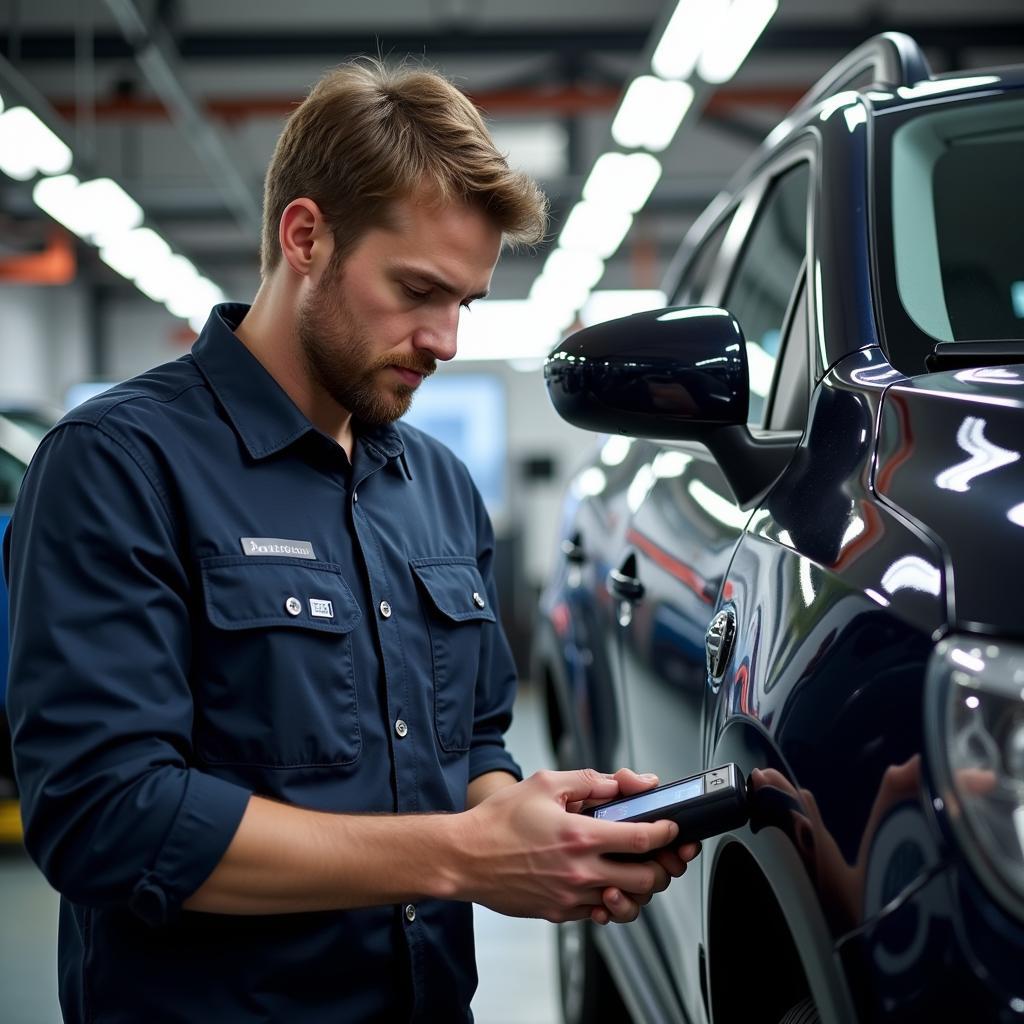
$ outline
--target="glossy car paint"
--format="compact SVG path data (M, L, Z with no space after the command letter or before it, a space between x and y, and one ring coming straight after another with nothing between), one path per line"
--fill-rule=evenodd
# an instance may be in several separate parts
M565 510L561 539L571 539L579 561L560 565L543 597L536 672L548 682L551 732L562 762L657 771L664 782L730 760L755 776L751 826L705 842L702 858L628 928L601 929L596 937L637 1021L729 1020L730 999L754 973L749 960L773 955L750 940L757 922L736 926L718 914L733 886L754 877L774 896L802 964L808 988L824 1020L1009 1020L1024 1012L1024 926L993 903L941 826L948 810L928 769L924 731L926 667L938 638L955 629L1010 638L1024 633L1017 586L1022 550L1021 368L985 367L908 377L889 365L880 347L869 204L872 103L857 96L816 106L777 134L735 184L738 192L787 147L811 139L818 171L806 278L814 389L802 438L771 490L753 511L739 508L715 462L701 446L634 441L621 463L593 462L607 477L600 495L581 496L582 472ZM737 615L737 646L721 687L711 688L704 670L703 633L716 611L726 606ZM614 568L643 588L638 600L615 596L607 577ZM885 110L919 101L892 94L877 101ZM1020 76L1006 75L984 95L1020 86ZM713 286L701 301L722 303ZM770 984L762 1000L769 1020Z

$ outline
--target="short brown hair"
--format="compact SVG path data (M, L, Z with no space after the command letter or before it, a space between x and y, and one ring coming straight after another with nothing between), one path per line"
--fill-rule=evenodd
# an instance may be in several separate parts
M359 58L326 73L289 118L275 148L265 181L260 273L266 278L280 262L279 223L284 210L295 198L308 197L318 204L334 235L336 263L345 255L368 229L386 223L391 202L423 192L440 202L462 201L478 205L502 231L507 242L532 244L542 240L547 226L547 200L534 181L525 174L511 170L491 139L480 112L464 94L434 70L407 64L388 69L379 59Z

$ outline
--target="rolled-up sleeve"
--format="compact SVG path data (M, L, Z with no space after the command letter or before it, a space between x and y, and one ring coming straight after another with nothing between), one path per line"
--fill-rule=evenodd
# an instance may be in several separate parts
M505 747L504 734L511 723L516 690L517 676L514 660L498 616L498 621L488 624L483 631L479 673L475 691L473 732L469 758L469 780L491 771L502 770L522 779L522 770ZM477 563L487 590L489 606L497 612L499 606L493 571L494 545L493 529L481 498L473 486L476 511L478 544Z
M88 906L126 905L154 925L169 919L212 872L234 835L250 795L248 790L197 769L191 756L193 704L189 682L191 639L188 570L180 559L170 497L163 492L158 474L128 441L98 424L68 422L45 439L28 472L3 547L10 592L11 661L7 699L27 849L53 886L71 901Z

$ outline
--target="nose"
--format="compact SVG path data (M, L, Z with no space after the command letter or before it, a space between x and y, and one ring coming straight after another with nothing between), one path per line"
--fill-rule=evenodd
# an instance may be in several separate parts
M413 333L413 343L415 348L428 352L436 359L442 361L452 360L457 350L457 338L460 306L456 306L453 310L439 311L429 324L423 324Z

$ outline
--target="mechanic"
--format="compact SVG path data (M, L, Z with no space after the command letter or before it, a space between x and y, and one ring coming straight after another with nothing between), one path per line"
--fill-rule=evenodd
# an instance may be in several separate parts
M600 822L565 811L657 784L632 772L541 772L525 781L503 744L514 697L514 668L497 616L491 524L464 466L441 444L398 421L421 381L455 353L459 309L485 294L503 242L536 242L546 229L546 203L533 181L509 169L470 101L433 71L363 61L329 72L289 118L266 175L261 287L252 305L217 305L189 355L137 377L74 410L46 437L28 473L3 549L11 588L12 642L9 706L28 850L60 894L59 993L66 1021L466 1021L476 982L471 902L513 915L626 922L697 854L697 846L670 848L677 826ZM651 859L625 863L605 854L651 852Z

